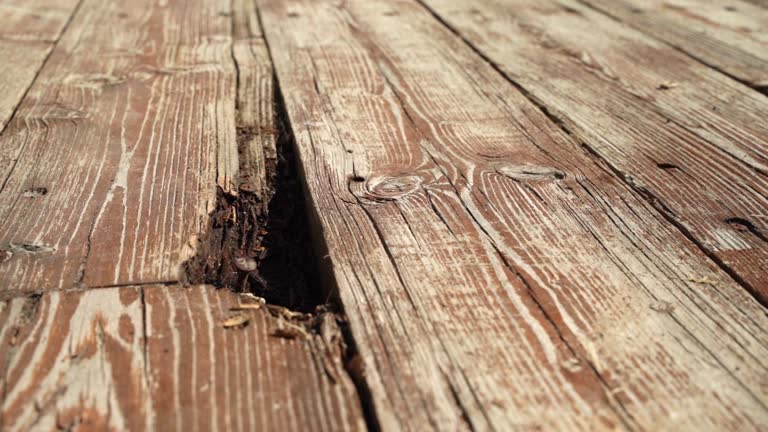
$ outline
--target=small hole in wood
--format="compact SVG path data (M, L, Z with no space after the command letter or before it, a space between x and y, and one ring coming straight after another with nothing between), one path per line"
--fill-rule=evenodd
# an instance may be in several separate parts
M354 176L350 178L354 182L364 182L365 180L365 178L360 176Z
M751 221L741 218L737 217L725 218L725 222L732 226L735 229L742 232L755 231L756 229Z
M296 12L290 12L286 15L291 18L295 18L300 16L300 14Z
M22 193L22 197L29 198L33 198L46 195L48 192L47 188L43 187L34 187L27 190Z
M658 162L657 167L664 170L671 170L678 169L680 168L676 165L671 163L659 163Z

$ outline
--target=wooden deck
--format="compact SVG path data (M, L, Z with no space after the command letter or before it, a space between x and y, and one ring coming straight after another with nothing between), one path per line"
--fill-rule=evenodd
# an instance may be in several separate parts
M273 430L278 431L437 430L768 430L768 3L764 0L142 0L0 0L0 430Z

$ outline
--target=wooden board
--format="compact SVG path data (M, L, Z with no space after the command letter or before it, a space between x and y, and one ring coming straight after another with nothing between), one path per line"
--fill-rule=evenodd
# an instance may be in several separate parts
M586 152L490 66L413 1L259 1L264 29L301 158L316 219L322 228L336 280L362 359L378 420L384 429L428 430L483 429L666 429L685 430L725 428L759 429L767 427L765 356L767 347L765 310L650 204L616 177L609 167Z
M48 42L52 43L58 40L81 0L4 0L0 5L0 22L4 23L0 31L0 40Z
M768 10L745 1L730 0L726 3L715 0L694 1L688 0L676 0L671 2L658 0L638 2L639 1L585 0L588 4L643 32L658 38L687 53L695 58L753 86L759 87L768 86L768 31Z
M653 40L575 2L558 3L511 0L484 3L483 7L465 2L430 1L429 6L488 58L581 142L584 148L596 158L605 160L623 181L647 199L688 237L763 303L768 300L768 253L768 177L765 164L768 148L768 125L758 117L768 108L768 98Z
M103 286L178 280L179 265L194 252L196 237L207 225L207 214L215 204L215 184L231 192L238 165L235 135L235 68L231 54L232 46L230 2L157 3L148 1L124 2L85 1L13 119L0 139L0 152L2 160L18 158L0 195L0 219L9 221L0 227L0 248L12 254L0 266L0 287L17 291L44 290L81 286Z
M240 303L235 293L210 287L142 286L71 292L55 292L32 298L20 297L0 304L0 365L3 371L2 429L7 431L67 429L90 430L108 428L118 430L302 430L342 431L365 429L354 387L342 369L339 331L332 321L323 327L326 331L309 340L272 337L278 321L264 309L246 312L249 320L245 327L224 328L222 323L233 314L229 309Z
M77 2L73 0L52 2L48 0L19 1L15 0L0 2L0 20L3 24L0 30L0 56L3 60L0 64L0 76L4 77L0 83L0 133L1 133L47 57L75 9ZM16 159L6 160L6 157L0 156L0 190L2 190L6 177L6 170L14 163Z

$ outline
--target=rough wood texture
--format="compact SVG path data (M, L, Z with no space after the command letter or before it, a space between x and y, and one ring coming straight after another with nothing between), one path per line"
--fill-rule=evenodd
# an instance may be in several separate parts
M88 291L84 293L54 293L36 297L21 297L2 303L0 315L0 366L3 371L2 429L7 431L69 429L77 426L91 430L110 427L119 430L141 430L146 409L144 402L148 397L144 363L141 291L135 288Z
M714 0L676 0L672 1L660 0L642 1L612 0L581 0L584 2L634 27L643 32L665 41L707 64L753 86L768 86L768 14L768 10L744 1L732 0L725 2Z
M3 172L8 181L0 194L0 219L9 221L0 227L0 246L10 257L0 264L0 287L19 291L44 290L84 285L93 286L177 280L180 263L194 252L195 237L207 224L206 215L215 203L214 178L224 190L231 190L238 163L235 138L235 68L232 60L231 13L229 2L158 3L149 1L109 2L85 1L14 118L0 138L0 157L5 161L20 153L11 173ZM45 194L26 193L44 188Z
M316 218L322 227L334 273L362 358L376 413L383 429L435 430L476 429L687 429L739 428L757 430L768 426L765 362L768 346L766 311L665 218L562 130L423 8L410 1L263 1L259 2L264 29L299 150ZM759 213L765 207L746 201ZM751 170L737 171L757 178Z
M145 288L148 336L147 355L150 387L152 392L150 423L155 430L214 430L337 431L364 430L365 426L354 386L345 372L341 359L341 334L332 320L322 327L323 331L305 341L300 335L291 340L274 336L278 321L263 309L249 313L250 319L245 328L224 329L221 324L230 315L229 308L238 305L237 295L225 290L215 291L211 288L199 287L187 291L177 287Z
M2 131L29 87L50 50L50 44L46 42L20 42L0 40L0 58L4 60L0 64L0 75L2 79L0 83L0 120L0 131ZM0 156L0 187L6 178L5 173L18 157L17 154L2 152Z
M55 292L32 298L18 298L0 304L0 364L3 374L2 430L106 429L123 430L311 430L333 431L365 429L354 388L342 369L339 333L332 320L323 327L326 331L309 340L271 337L278 323L265 309L247 312L250 319L245 327L224 329L222 322L231 315L230 308L239 304L236 294L210 287L147 286L94 290L83 292Z
M768 230L768 125L759 113L768 111L768 98L645 36L575 2L512 0L487 2L480 6L473 3L429 0L428 5L542 106L598 158L604 159L625 182L650 201L702 249L763 302L768 300L768 245L766 234Z
M0 29L0 39L5 40L51 42L55 42L58 38L81 0L3 0L0 4L0 21L3 25Z
M6 124L34 79L55 42L58 38L75 9L77 2L73 0L52 2L48 0L19 0L0 2L0 60L0 78L0 134L4 129ZM0 154L0 190L6 178L5 172L16 159L5 159L13 156Z

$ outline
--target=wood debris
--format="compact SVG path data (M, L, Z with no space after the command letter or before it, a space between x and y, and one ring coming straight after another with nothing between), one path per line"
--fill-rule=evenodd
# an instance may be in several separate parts
M224 328L232 328L244 326L250 321L250 317L245 313L241 312L228 318L229 319L224 320L222 324Z

